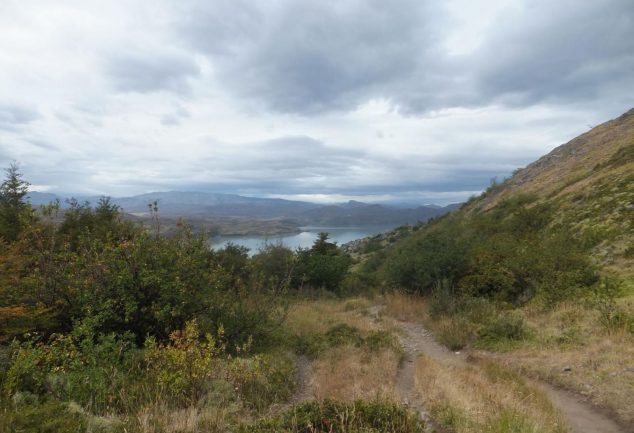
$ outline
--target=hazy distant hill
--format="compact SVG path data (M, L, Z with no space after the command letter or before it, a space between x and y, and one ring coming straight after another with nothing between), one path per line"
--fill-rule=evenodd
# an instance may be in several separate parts
M450 205L446 207L430 206L421 206L413 208L399 208L376 204L369 204L353 201L340 205L330 205L308 210L298 216L299 220L306 224L311 224L327 226L346 226L358 224L364 225L377 224L375 225L392 224L414 224L420 221L426 221L431 218L441 215L456 208L458 205Z
M178 191L156 192L127 197L114 198L113 202L120 206L125 213L143 217L148 214L148 204L157 201L161 215L168 219L184 218L198 226L213 229L225 234L234 232L230 227L235 226L236 232L243 233L249 225L260 227L268 234L281 231L290 231L304 225L331 226L386 225L414 224L442 214L455 209L458 205L443 207L429 205L410 208L350 201L342 204L322 205L308 202L277 199L248 197L230 194ZM34 205L46 204L56 199L60 200L63 208L67 206L65 198L49 193L31 192L28 200ZM100 197L76 197L79 202L87 201L96 204Z

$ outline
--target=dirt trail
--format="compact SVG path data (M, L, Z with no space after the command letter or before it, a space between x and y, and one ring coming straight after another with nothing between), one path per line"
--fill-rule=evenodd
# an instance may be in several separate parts
M427 431L442 431L438 425L432 420L419 395L415 388L415 362L418 357L423 354L448 362L455 362L448 350L434 342L428 331L418 324L405 322L396 322L403 332L399 336L400 342L405 353L403 362L398 375L396 385L396 393L400 396L402 403L419 413L421 418L425 421L427 427Z
M309 376L311 364L309 359L305 356L298 356L297 363L296 381L297 381L296 391L291 399L290 404L297 404L314 398L310 384Z
M421 324L394 320L394 324L402 331L399 337L405 353L404 360L398 374L395 391L400 397L402 402L412 409L418 412L428 427L428 431L443 431L430 418L415 388L415 361L421 354L441 362L459 367L466 367L470 365L465 352L453 352L435 341L432 335ZM627 429L620 426L593 406L581 401L573 394L556 388L543 382L536 382L531 383L538 387L548 395L554 405L564 417L568 423L571 433L634 433L634 429ZM283 405L280 409L314 398L310 378L311 361L304 356L300 356L297 362L297 390L288 404ZM377 322L381 322L380 314L383 306L375 306L368 309L369 313Z
M546 393L555 407L563 414L567 421L572 432L577 433L634 433L634 427L627 430L605 415L599 412L593 407L579 400L571 393L557 389L547 384L541 382L534 384Z
M454 353L435 341L430 333L421 325L416 323L396 321L396 323L402 330L401 342L406 354L405 361L399 375L397 390L405 402L420 411L422 416L429 421L429 417L422 407L422 403L418 401L414 387L414 362L417 357L423 354L433 359L458 366L468 366L466 353L460 352ZM544 391L549 397L554 405L564 417L573 433L633 433L634 430L626 430L595 408L579 400L571 393L557 389L552 386L542 382L533 383Z

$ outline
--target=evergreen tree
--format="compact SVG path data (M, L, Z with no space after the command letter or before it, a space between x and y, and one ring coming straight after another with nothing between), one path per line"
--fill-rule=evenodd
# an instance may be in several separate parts
M29 183L23 179L18 166L16 163L12 163L6 170L6 178L0 186L0 237L8 241L12 241L16 240L31 216L31 206L25 201L28 191Z

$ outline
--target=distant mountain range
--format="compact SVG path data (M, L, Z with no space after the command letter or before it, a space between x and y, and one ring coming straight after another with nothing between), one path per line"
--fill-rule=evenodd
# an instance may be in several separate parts
M244 220L282 220L287 223L280 228L288 231L288 224L298 226L327 226L396 225L411 224L438 216L457 208L458 204L442 207L434 205L427 205L407 208L378 204L371 204L355 201L338 204L323 205L309 202L267 198L259 198L228 194L180 191L148 193L129 197L113 198L113 202L122 208L124 213L143 218L148 216L148 204L157 201L160 213L164 218L183 218L193 221L205 221L211 224L216 220L240 219L244 227ZM46 204L59 199L63 209L67 207L66 198L51 193L29 192L29 202L35 206ZM99 196L75 198L81 203L87 201L93 205L98 202Z

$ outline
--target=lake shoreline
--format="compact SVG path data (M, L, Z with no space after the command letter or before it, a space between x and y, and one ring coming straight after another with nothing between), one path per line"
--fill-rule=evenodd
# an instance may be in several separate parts
M298 232L282 234L260 235L221 235L211 237L209 243L211 248L215 250L221 249L230 244L241 246L248 248L251 256L263 247L268 244L276 244L281 243L292 249L305 248L310 248L320 232L327 232L331 240L339 245L370 236L374 236L381 233L394 229L394 225L361 225L354 227L334 227L306 226L300 227Z

